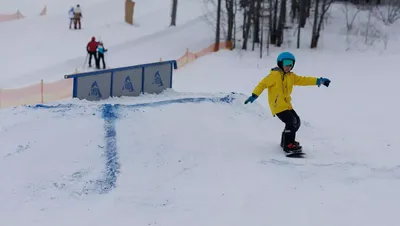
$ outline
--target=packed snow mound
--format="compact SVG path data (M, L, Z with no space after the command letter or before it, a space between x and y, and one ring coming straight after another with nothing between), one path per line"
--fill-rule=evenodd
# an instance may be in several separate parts
M310 150L306 159L290 159L285 157L279 147L281 124L277 123L266 109L257 104L244 105L245 95L236 93L202 94L178 94L167 90L164 96L146 95L136 98L116 98L107 102L93 102L77 101L15 108L0 111L0 117L5 119L0 128L1 155L0 172L2 183L0 190L0 202L8 204L0 206L1 222L5 225L58 225L62 226L113 225L160 225L166 226L187 225L196 226L213 225L278 225L320 226L322 221L326 225L375 225L382 222L386 225L394 225L396 208L388 208L385 212L379 211L381 206L394 206L400 201L396 195L400 185L396 180L400 175L400 166L389 168L377 168L358 161L338 161L327 152ZM311 134L309 128L304 131Z

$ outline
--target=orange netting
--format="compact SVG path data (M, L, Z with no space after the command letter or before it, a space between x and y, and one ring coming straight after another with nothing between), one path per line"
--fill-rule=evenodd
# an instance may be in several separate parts
M31 85L26 87L19 88L13 89L0 89L0 108L12 107L14 106L35 104L52 102L72 98L73 80L71 79L63 79L50 83L44 83L42 79L40 83ZM181 57L177 59L178 70L189 63L194 61L199 58L215 51L215 46L214 44L200 51L195 53L191 52L187 49L186 53ZM219 49L232 49L228 43L219 43Z
M5 22L17 20L25 18L25 17L18 9L17 12L16 12L12 14L0 14L0 23L3 22ZM45 6L42 10L40 14L38 15L43 16L47 14L47 6Z

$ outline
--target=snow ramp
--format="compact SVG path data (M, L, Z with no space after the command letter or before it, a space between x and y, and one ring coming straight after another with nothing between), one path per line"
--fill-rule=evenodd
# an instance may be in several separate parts
M167 226L188 225L192 226L257 225L395 225L396 208L386 208L384 212L378 210L383 206L394 206L399 200L389 194L397 194L400 176L399 167L390 169L374 168L358 163L341 162L319 163L314 159L290 159L283 156L276 141L279 133L272 123L270 113L257 104L243 105L246 96L239 94L182 94L170 93L163 96L143 96L136 99L126 98L105 102L92 103L81 101L74 101L52 105L40 105L17 108L0 111L2 121L0 129L1 154L0 175L2 182L0 189L0 225L56 225L60 226L115 225L158 225Z

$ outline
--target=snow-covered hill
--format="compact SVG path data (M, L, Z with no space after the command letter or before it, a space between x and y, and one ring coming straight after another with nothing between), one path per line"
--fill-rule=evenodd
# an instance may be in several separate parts
M399 207L400 149L397 115L397 85L400 79L394 70L383 70L397 63L395 27L391 30L390 48L384 54L379 43L372 48L359 44L347 51L346 37L338 32L342 28L341 5L335 5L331 12L331 23L324 29L319 50L307 50L309 32L303 32L302 49L294 49L295 44L287 41L282 49L274 48L260 60L257 52L223 51L202 57L174 72L173 89L158 95L145 95L134 98L118 98L94 102L67 100L44 105L0 109L0 225L13 226L161 225L166 226L188 225L193 226L247 225L318 226L373 226L377 225L398 226L396 212ZM4 0L0 5L11 12L17 8L29 16L22 20L0 24L0 46L3 50L0 61L3 72L0 78L0 88L18 87L38 82L41 78L47 81L62 79L63 74L81 67L85 59L85 44L91 36L101 37L110 50L107 60L110 66L120 66L180 57L188 48L194 51L201 50L213 42L212 26L208 23L213 13L201 1L191 0L179 1L178 27L168 28L170 1L153 0L137 1L135 26L131 27L123 23L123 2L117 4L113 1L81 1L84 17L82 31L69 31L67 13L71 2L66 0L51 3L43 1L31 2ZM295 87L293 94L293 105L303 121L297 136L307 154L306 159L290 159L283 156L279 146L283 124L269 112L266 91L253 104L243 105L244 101L259 81L275 66L277 54L283 50L290 50L296 55L297 61L294 70L299 75L326 77L332 80L330 87ZM47 3L49 14L43 18L28 14L28 10L37 11Z

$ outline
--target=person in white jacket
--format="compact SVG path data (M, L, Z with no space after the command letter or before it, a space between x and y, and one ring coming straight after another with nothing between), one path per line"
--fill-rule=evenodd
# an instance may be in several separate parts
M75 18L74 20L75 16L74 9L72 6L69 11L69 16L70 20L69 29L73 28L72 27L72 24L75 23Z
M81 24L82 12L79 4L75 7L74 12L74 17L75 15L74 20L75 18L74 24L74 28L76 29L78 29L76 28L81 29Z

